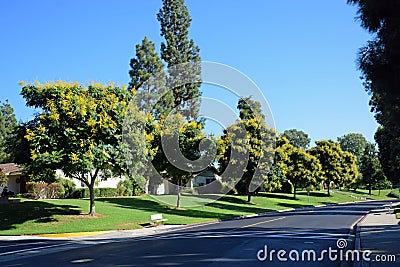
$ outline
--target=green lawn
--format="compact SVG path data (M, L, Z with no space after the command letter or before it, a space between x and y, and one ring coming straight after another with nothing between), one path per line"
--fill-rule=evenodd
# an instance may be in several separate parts
M330 198L323 192L311 192L309 198L306 192L299 192L295 201L291 194L263 193L251 199L254 204L246 204L246 197L229 195L207 205L179 210L158 202L149 196L122 198L102 198L96 200L96 210L99 215L93 218L86 215L90 201L79 199L45 200L23 200L19 203L4 204L0 205L0 235L18 235L52 233L61 233L139 228L149 223L151 214L162 213L164 217L168 219L167 224L190 224L211 221L219 219L235 217L242 215L294 208L299 208L304 206L337 203L359 200L354 198L364 196L364 192L355 193L346 191L340 192L335 191ZM193 196L186 198L189 202L191 197L197 204L200 198L205 198L205 196ZM373 195L372 198L383 199L388 191L382 191L381 196ZM177 196L165 196L169 198L174 198ZM211 195L208 197L216 197Z

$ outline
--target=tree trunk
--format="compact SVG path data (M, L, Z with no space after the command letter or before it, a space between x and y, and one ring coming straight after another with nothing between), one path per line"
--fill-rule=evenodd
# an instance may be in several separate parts
M149 194L149 185L150 177L148 176L146 176L145 190L145 194Z
M249 191L247 197L247 202L250 203L251 201L251 194Z
M90 199L90 206L89 215L94 216L96 214L95 207L94 189L94 183L92 183L92 185L91 183L89 187Z
M372 193L372 184L369 184L369 193L367 194L371 195Z
M90 184L88 185L89 189L90 197L90 204L89 215L92 216L96 215L95 206L95 205L94 187L96 179L99 172L99 169L97 168L92 176L91 172L90 175Z
M177 192L177 208L180 208L181 202L181 189L180 185L178 185Z
M330 194L330 180L328 180L327 183L327 190L328 196L332 196Z
M296 199L296 195L297 187L293 184L294 198L295 199Z

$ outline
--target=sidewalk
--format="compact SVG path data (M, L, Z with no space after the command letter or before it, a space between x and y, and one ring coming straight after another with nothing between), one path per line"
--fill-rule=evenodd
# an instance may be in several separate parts
M380 209L378 210L371 210L369 214L357 225L357 235L359 234L360 241L359 246L362 251L368 250L373 251L369 258L372 260L368 262L364 260L358 266L366 267L367 266L400 266L400 228L399 221L394 214L392 209L390 214L387 209ZM392 260L395 256L395 261Z

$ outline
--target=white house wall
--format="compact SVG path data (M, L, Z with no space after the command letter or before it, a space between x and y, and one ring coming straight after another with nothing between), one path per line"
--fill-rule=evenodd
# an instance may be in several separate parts
M21 175L10 175L9 174L7 183L8 191L11 191L15 193L15 194L20 193L20 184L16 182L16 179L21 177L19 176Z
M109 178L106 180L99 181L99 180L96 181L95 188L116 188L119 182L125 179L126 178L122 176L120 177L115 177ZM84 188L86 187L80 180L73 178L67 178L61 170L56 170L56 175L59 177L66 179L72 180L75 184L77 188Z

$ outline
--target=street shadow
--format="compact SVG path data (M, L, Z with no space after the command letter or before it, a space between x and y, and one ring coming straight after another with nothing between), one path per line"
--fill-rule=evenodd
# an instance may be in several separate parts
M54 218L54 215L80 215L79 206L65 205L57 205L41 201L22 201L24 202L5 204L0 205L0 230L6 230L15 229L17 225L22 224L28 221L32 221L38 223L57 222L57 219Z

